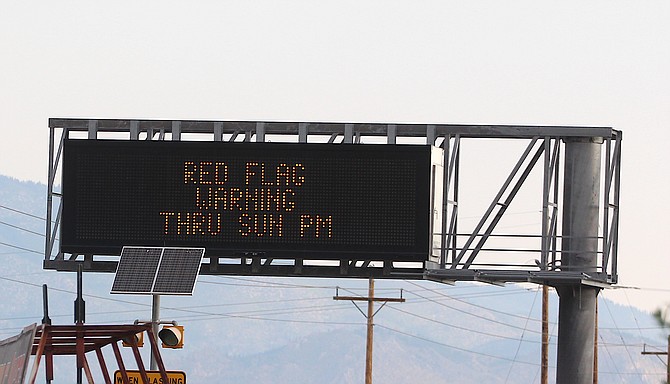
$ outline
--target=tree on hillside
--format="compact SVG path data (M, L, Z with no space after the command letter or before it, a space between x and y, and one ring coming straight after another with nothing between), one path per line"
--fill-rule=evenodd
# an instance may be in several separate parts
M668 305L663 309L658 307L653 313L653 315L656 319L661 327L670 329L670 320L669 315L670 305ZM669 384L670 379L664 382L665 384ZM670 334L668 337L668 342L670 345ZM668 361L670 361L670 356L668 356ZM670 377L670 373L667 375ZM670 367L668 371L670 372Z
M661 326L665 328L670 328L670 318L668 318L668 311L670 308L670 304L663 309L661 308L656 309L653 313L653 315Z

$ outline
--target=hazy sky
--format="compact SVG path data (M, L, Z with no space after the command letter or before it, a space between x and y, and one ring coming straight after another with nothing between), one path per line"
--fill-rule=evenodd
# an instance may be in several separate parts
M11 1L4 2L0 20L0 130L0 174L42 182L46 181L48 117L256 120L590 125L607 126L624 131L619 270L622 285L656 289L607 293L607 297L650 309L670 301L670 255L664 242L669 230L670 205L666 201L670 186L670 157L665 139L670 117L670 1L642 1L300 1L100 2L80 1Z

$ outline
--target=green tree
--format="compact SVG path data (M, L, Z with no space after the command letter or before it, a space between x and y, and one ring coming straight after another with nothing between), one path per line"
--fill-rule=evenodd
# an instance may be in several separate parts
M665 309L660 308L656 309L653 313L653 315L661 326L665 328L670 328L670 318L668 318L668 310L670 309L670 305L665 307Z
M670 316L669 312L670 308L670 304L663 309L658 307L653 313L653 317L654 316L661 327L670 329ZM668 337L668 342L670 345L670 334ZM664 381L665 384L668 384L668 381ZM670 356L668 356L668 360L670 360Z

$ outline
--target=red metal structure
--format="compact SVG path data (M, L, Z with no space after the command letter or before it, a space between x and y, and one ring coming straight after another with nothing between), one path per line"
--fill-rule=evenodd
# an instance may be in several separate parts
M118 343L123 340L131 346L143 382L148 383L147 370L142 360L135 335L146 331L153 354L156 359L160 375L164 383L168 383L168 377L152 327L151 323L131 325L87 325L83 324L67 325L58 325L42 324L37 326L31 354L35 356L31 372L27 383L34 384L42 357L44 356L47 382L53 381L53 356L77 356L77 367L82 369L89 383L95 383L87 357L88 352L94 352L99 363L103 379L106 384L112 384L113 380L104 358L102 348L111 345L124 384L130 384L130 382Z

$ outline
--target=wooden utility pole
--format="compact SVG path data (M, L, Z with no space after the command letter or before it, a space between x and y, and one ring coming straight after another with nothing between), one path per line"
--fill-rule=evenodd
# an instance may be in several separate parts
M594 355L593 380L593 384L598 384L598 301L596 296L595 315L595 325L594 348Z
M332 298L335 300L347 300L352 301L359 311L367 318L366 357L365 384L372 384L372 366L373 344L373 336L374 316L387 302L405 302L405 298L402 298L402 292L400 298L379 298L374 296L374 278L370 277L369 282L368 297L350 296L340 296L339 292ZM367 301L367 314L361 310L356 303L356 301ZM375 312L374 307L374 302L382 302L382 304Z
M373 328L374 324L373 320L374 314L374 279L370 277L369 282L368 298L367 307L367 326L366 349L366 363L365 380L366 384L372 384L372 366L373 344Z
M666 355L666 383L670 383L670 335L668 335L667 345L667 349L666 352L660 352L646 351L646 344L643 348L642 355Z

